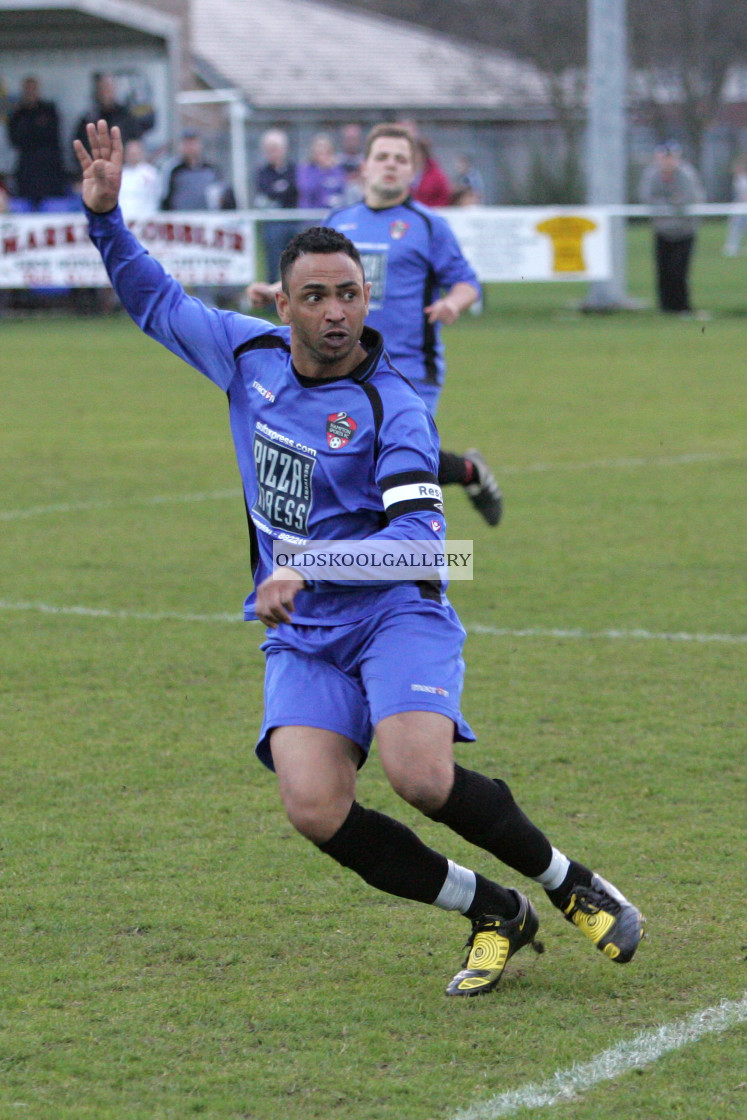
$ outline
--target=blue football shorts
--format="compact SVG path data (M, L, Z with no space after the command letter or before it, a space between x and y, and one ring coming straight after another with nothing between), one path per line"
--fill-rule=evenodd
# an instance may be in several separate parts
M261 648L265 652L264 719L255 753L268 768L273 769L269 740L272 729L285 726L308 726L337 732L359 745L366 759L377 722L388 716L407 711L439 712L454 721L454 741L474 742L475 735L459 710L465 669L461 652L466 634L452 606L424 601L402 609L402 603L350 624L319 626L281 624L276 630L271 630Z

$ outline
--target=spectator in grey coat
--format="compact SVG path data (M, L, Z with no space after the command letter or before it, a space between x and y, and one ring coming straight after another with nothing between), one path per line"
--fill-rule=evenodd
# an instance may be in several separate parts
M189 129L183 132L181 143L181 159L168 173L162 209L172 211L197 211L235 208L235 200L232 189L227 186L217 168L203 159L203 140L197 131Z
M705 192L698 174L691 165L683 161L681 145L671 139L655 148L653 162L644 171L640 186L640 198L643 203L654 208L653 223L658 302L661 311L668 313L692 314L689 286L689 270L696 238L697 218L689 212L691 206L705 201Z

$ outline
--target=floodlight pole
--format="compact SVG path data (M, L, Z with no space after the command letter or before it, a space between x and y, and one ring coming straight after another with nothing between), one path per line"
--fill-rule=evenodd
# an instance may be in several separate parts
M588 0L588 41L587 200L589 205L621 205L626 203L627 158L626 127L627 57L626 0ZM608 310L631 305L626 293L626 234L624 217L611 217L612 278L608 280L591 282L584 307L589 310Z

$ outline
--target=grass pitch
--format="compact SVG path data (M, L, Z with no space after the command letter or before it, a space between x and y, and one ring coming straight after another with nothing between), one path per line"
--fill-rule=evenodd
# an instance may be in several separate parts
M252 758L261 705L260 630L234 622L249 580L244 515L221 394L121 319L0 322L0 378L3 412L0 590L0 846L0 1116L39 1120L276 1120L451 1120L458 1111L585 1061L640 1032L744 993L743 867L745 598L744 529L746 259L721 260L722 225L702 231L694 268L695 303L713 311L711 322L671 320L650 312L586 316L572 307L585 291L572 285L492 286L482 318L467 317L448 332L450 371L439 422L445 447L479 446L495 466L507 498L504 524L488 530L460 494L448 491L449 535L476 540L476 579L452 588L452 598L470 632L464 709L480 738L458 752L463 764L504 778L557 845L608 875L646 911L649 935L631 966L615 967L557 915L531 883L548 952L514 958L496 994L477 1000L446 1000L442 989L461 961L464 919L374 893L297 837L285 821L271 776ZM738 1117L745 1107L744 1027L734 1026L538 1114L565 1120ZM374 752L359 781L362 802L400 817L456 860L521 887L521 880L398 801L387 786ZM631 230L630 292L652 298L647 229Z

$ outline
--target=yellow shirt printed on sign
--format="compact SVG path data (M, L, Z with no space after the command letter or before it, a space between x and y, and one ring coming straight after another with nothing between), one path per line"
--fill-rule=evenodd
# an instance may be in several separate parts
M587 218L568 215L555 217L546 220L536 226L537 231L551 237L554 255L553 272L584 272L586 268L582 249L583 235L598 229L597 223Z

